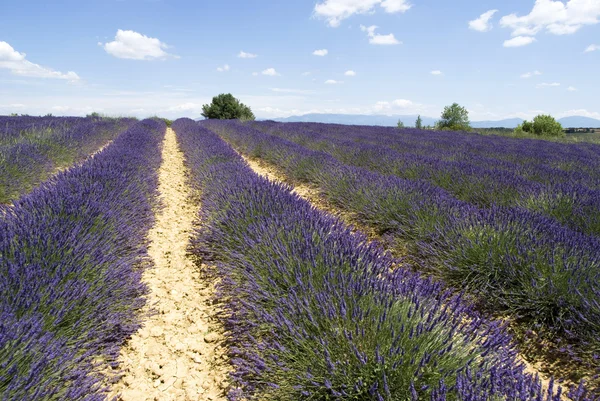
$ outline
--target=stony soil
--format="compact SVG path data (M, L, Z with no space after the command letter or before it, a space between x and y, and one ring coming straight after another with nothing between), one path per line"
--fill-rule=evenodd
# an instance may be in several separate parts
M113 388L112 395L123 401L222 400L227 377L227 365L221 330L215 317L218 310L212 299L214 283L204 277L185 252L199 206L191 198L191 190L186 181L186 172L183 155L179 149L174 131L168 128L163 145L163 162L159 172L159 190L163 208L157 213L155 225L149 233L150 244L148 252L156 266L144 273L143 280L150 288L143 327L130 340L122 350L120 360L124 376Z

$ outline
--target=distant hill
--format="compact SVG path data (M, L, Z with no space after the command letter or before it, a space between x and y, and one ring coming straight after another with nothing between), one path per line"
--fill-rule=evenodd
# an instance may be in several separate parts
M472 121L470 125L474 128L509 128L513 129L523 122L523 119L517 118L513 118L511 119L507 119L495 121Z
M362 115L340 114L317 114L315 113L276 119L274 121L285 122L307 122L330 123L353 125L395 126L399 120L403 122L406 127L414 126L418 115L393 115L389 116L383 115ZM470 124L475 128L492 128L497 127L514 128L524 120L516 118L497 121L474 121ZM424 126L429 125L434 125L438 119L425 116L421 116Z
M274 121L287 122L308 122L331 123L354 125L395 126L399 120L403 122L405 126L414 126L417 115L394 115L390 116L382 115L362 115L340 114L317 114L315 113L276 119ZM569 128L573 127L600 128L600 120L579 116L572 116L562 118L558 120L565 128ZM470 125L474 128L514 128L524 121L519 118L512 118L495 121L472 121ZM423 125L434 125L437 119L428 117L422 115Z
M600 120L587 117L579 116L572 116L568 117L565 117L558 120L564 128L600 128Z

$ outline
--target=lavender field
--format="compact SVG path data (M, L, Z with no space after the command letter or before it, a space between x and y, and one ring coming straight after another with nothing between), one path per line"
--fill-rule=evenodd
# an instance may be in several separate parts
M114 138L133 123L133 119L121 119L90 117L85 118L71 117L60 117L0 116L0 203L9 203L26 193L58 171L84 159Z
M169 128L163 120L110 120L7 117L3 121L4 170L27 179L11 187L12 205L0 205L0 400L273 400L590 401L600 399L597 374L600 346L600 145L566 144L455 132L313 124L176 119ZM243 158L270 168L277 178L267 179ZM299 196L296 186L308 186L316 198ZM65 169L54 176L58 158ZM185 280L203 285L185 287ZM109 140L108 146L86 159Z

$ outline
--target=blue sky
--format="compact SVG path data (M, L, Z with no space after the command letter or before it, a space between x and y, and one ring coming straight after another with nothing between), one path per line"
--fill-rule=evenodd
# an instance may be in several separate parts
M308 1L224 0L216 2L181 0L64 0L60 2L21 0L2 0L0 19L0 114L15 113L77 115L97 111L113 115L200 117L201 106L218 93L230 92L253 109L258 117L269 118L316 112L366 114L418 114L437 117L445 105L456 101L469 109L472 120L493 120L512 117L530 118L542 112L557 116L578 115L600 118L600 0L315 0Z

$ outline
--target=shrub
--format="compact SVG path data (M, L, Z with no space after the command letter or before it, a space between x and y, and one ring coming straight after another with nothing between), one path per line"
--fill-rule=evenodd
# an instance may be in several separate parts
M561 137L565 136L562 125L551 116L549 115L538 115L533 120L533 122L525 121L515 129L515 134L520 135L529 134L546 137Z

